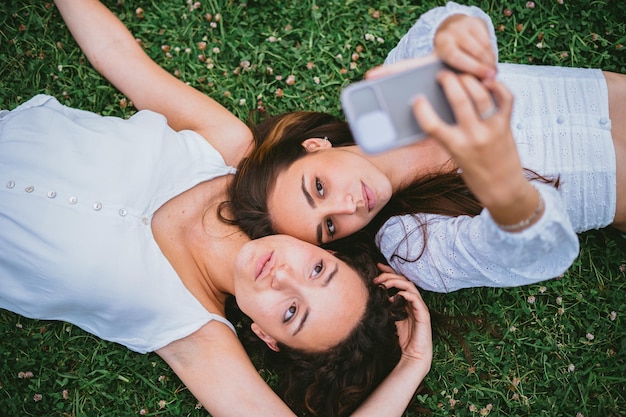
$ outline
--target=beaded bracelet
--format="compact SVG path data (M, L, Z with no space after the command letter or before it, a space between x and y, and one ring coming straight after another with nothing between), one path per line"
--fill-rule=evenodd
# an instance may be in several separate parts
M544 208L544 200L539 192L539 198L538 205L534 212L530 216L515 224L507 225L497 224L500 228L506 231L513 232L518 231L525 228L535 220L541 213Z

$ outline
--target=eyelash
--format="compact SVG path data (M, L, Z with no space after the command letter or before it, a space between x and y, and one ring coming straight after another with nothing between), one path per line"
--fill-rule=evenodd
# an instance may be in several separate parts
M297 307L295 303L291 305L287 310L284 317L284 323L286 323L292 320L295 316L297 312ZM289 318L287 318L287 314L293 309L294 310L292 314Z
M317 193L320 198L324 198L325 196L324 183L318 178L320 177L316 177L315 180L315 186ZM325 220L325 222L326 230L330 237L332 239L336 233L334 224L330 218L329 218Z
M317 263L314 268L312 276L314 274L316 274L312 277L315 278L324 271L325 264L323 260L319 260L321 261ZM315 271L319 266L319 272L315 272Z

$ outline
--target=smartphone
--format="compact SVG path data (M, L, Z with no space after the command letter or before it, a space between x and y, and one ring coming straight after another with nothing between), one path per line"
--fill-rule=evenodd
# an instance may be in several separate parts
M421 66L399 73L376 79L360 81L350 85L343 90L340 98L344 113L356 142L365 152L373 154L379 153L410 144L423 139L425 135L413 114L412 103L419 94L425 96L441 119L450 125L455 123L453 112L436 77L441 70L450 68L440 60L434 59Z

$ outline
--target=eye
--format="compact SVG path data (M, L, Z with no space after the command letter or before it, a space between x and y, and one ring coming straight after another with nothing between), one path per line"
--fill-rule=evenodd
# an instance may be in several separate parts
M328 233L332 239L334 235L336 231L336 230L335 226L333 222L329 217L325 222Z
M324 271L324 261L322 260L316 264L313 269L312 273L312 277L315 278Z
M315 181L315 185L318 195L323 198L325 195L324 185L320 180L320 179L316 177Z
M289 321L295 316L297 309L295 303L289 307L285 313L284 320L284 322L288 322Z

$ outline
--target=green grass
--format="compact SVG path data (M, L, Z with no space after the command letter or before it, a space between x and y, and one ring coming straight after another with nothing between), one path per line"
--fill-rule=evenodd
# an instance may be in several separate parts
M456 343L436 343L433 367L425 382L430 390L419 393L415 404L430 410L433 416L607 416L626 416L626 240L610 230L582 234L580 257L561 279L521 288L464 290L450 295L424 294L432 309L457 314L481 314L501 334L495 335L472 326L466 336L473 357L469 363ZM142 41L145 50L164 68L216 99L245 120L249 111L261 105L272 114L298 109L311 109L340 114L338 95L343 86L362 77L364 70L380 63L418 15L443 2L435 1L261 0L204 0L199 9L191 10L186 1L122 0L106 2ZM66 323L31 320L0 310L0 416L126 416L142 414L157 416L205 416L207 411L196 408L197 402L156 354L138 355L116 344L104 342ZM105 114L126 117L135 112L133 106L123 105L123 96L102 79L86 62L51 3L14 0L0 3L0 108L11 109L39 92L54 95L64 104ZM501 62L597 67L626 73L626 10L621 1L536 0L534 9L521 0L501 1L471 1L491 14L498 32ZM285 83L289 75L296 77L293 86ZM365 33L374 35L374 41L365 40ZM137 17L137 8L143 8L143 18ZM417 416L414 406L406 416Z

